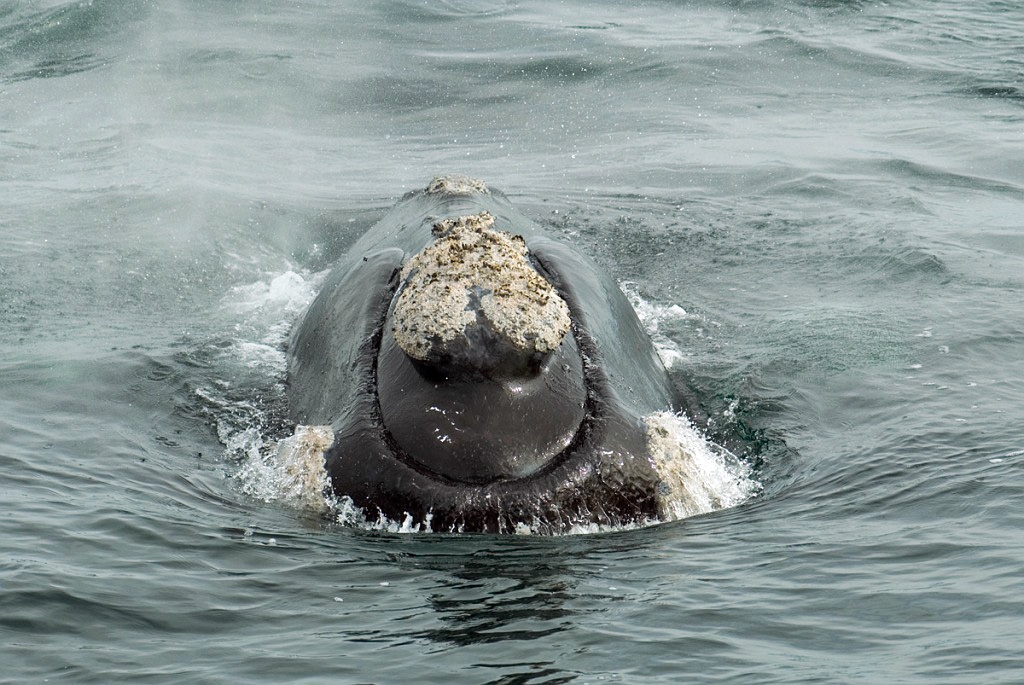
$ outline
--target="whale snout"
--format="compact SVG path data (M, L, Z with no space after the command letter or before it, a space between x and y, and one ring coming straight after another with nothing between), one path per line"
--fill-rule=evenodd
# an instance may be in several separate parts
M486 484L525 478L540 472L572 443L585 417L586 389L580 352L570 328L569 308L554 288L530 263L525 240L493 228L494 218L486 212L436 222L433 232L435 241L409 260L402 269L402 281L387 318L378 358L377 392L383 423L403 456L435 478L455 483Z

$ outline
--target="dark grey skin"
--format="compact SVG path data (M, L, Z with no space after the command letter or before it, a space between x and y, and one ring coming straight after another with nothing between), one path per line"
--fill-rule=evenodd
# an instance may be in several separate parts
M469 194L411 192L360 239L336 266L290 337L288 375L290 415L297 424L332 426L335 443L324 453L333 493L349 497L374 521L381 515L400 522L408 516L436 531L512 532L522 522L538 533L557 533L585 524L620 525L656 520L659 477L651 464L643 416L680 407L680 399L634 311L612 278L592 261L565 244L544 236L541 227L514 209L502 193L494 190ZM440 219L476 214L484 210L495 216L495 229L525 237L534 267L554 285L569 307L572 325L560 348L522 375L507 377L427 366L410 358L397 346L388 321L403 262L431 242L431 226Z

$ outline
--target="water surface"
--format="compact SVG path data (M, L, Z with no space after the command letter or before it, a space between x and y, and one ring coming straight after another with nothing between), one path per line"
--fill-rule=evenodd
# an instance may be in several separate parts
M0 663L9 682L382 682L557 683L796 682L1015 683L1022 679L1024 454L1019 425L1024 406L1024 233L1024 11L1010 2L595 2L175 2L34 0L0 7L0 576ZM750 464L763 491L737 508L643 529L556 538L404 535L337 524L262 492L247 455L290 431L283 414L283 340L326 268L404 192L446 172L468 173L506 191L524 212L596 259L628 286L678 379L695 387L707 433Z

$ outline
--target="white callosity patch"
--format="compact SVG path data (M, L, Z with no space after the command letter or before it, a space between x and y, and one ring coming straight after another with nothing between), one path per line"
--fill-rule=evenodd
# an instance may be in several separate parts
M247 451L245 461L238 475L247 494L266 501L281 501L289 503L300 509L321 513L333 507L333 501L328 478L324 465L324 453L334 442L333 432L330 426L309 426L299 425L292 436L279 441L273 450L263 449L262 441L252 443Z
M428 194L447 195L470 195L489 192L484 182L464 175L448 175L450 176L436 177L429 183L424 192Z
M443 359L474 366L485 366L501 355L520 356L526 359L551 352L560 345L570 326L569 308L551 284L531 266L523 237L492 229L495 220L487 211L478 214L441 221L434 226L435 241L408 261L402 271L403 286L395 304L392 330L399 345L409 357L430 363Z
M725 449L711 442L697 430L685 416L669 412L657 412L645 417L649 451L653 466L661 478L661 486L658 495L660 518L665 521L675 520L736 506L756 493L758 485L752 477L749 467Z

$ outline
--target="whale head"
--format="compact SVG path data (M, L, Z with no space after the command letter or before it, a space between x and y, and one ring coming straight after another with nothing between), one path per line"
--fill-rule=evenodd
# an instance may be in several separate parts
M367 519L415 520L434 530L508 532L525 522L533 531L564 531L581 524L619 525L657 518L661 478L654 468L645 416L673 407L675 393L650 340L613 277L571 246L545 235L543 228L516 210L503 194L467 177L444 177L407 194L357 241L335 267L289 339L288 393L290 417L301 426L320 426L334 438L321 452L332 495L351 500Z

